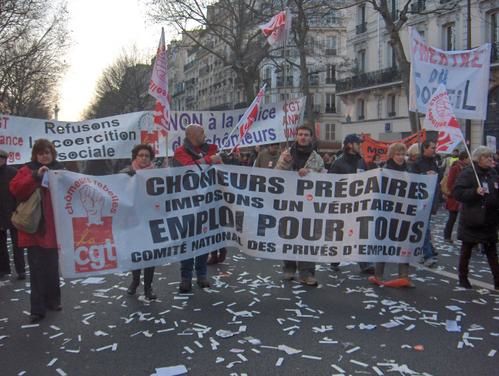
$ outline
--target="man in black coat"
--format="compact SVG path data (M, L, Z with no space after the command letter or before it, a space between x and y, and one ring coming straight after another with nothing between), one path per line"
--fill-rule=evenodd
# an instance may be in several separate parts
M0 150L0 278L8 274L11 274L10 261L7 244L7 230L9 230L12 243L14 258L14 264L19 281L26 279L25 270L24 250L17 247L17 231L13 226L10 219L16 207L16 203L15 199L11 194L9 190L9 184L18 171L13 167L7 165L8 154L5 150Z
M360 172L367 170L366 165L360 153L360 145L362 141L358 135L354 134L350 134L345 137L343 144L343 153L333 163L327 173L340 174L350 174ZM370 274L374 274L374 267L372 263L366 262L360 262L358 263L362 273ZM339 269L339 263L330 263L334 271Z

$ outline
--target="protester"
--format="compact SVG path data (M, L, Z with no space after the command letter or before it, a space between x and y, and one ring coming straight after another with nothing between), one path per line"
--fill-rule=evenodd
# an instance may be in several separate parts
M374 169L378 168L383 167L384 163L382 162L381 157L378 153L374 154L372 160L367 167L368 170Z
M12 242L12 246L15 270L16 270L18 280L22 280L26 279L25 268L24 250L18 247L18 234L10 219L16 207L16 200L9 190L9 184L16 174L18 170L13 167L7 165L8 154L5 150L0 150L0 279L6 275L11 274L10 260L7 243L7 231L9 231Z
M324 164L322 159L318 153L314 150L312 130L304 125L297 128L296 142L290 148L285 150L280 156L275 169L284 170L297 171L300 177L306 176L311 171L322 172L324 168ZM283 265L283 280L293 280L297 270L299 274L299 282L309 286L317 286L317 281L315 277L315 263L312 262L284 260Z
M414 173L418 174L439 175L439 169L436 160L436 143L428 140L422 143L422 153L414 163L408 165L408 171ZM423 253L423 258L422 263L428 267L434 267L438 261L436 257L437 255L432 244L430 228L431 214L435 214L438 208L439 186L437 181L435 192L433 192L433 199L432 210L428 219L428 224L422 249Z
M413 283L410 280L408 275L409 271L409 263L398 263L398 269L399 279L397 280L383 281L383 277L385 266L385 262L375 262L375 275L370 277L369 276L369 281L376 284L391 287L414 287ZM407 172L407 164L405 160L405 157L407 149L403 143L394 143L389 146L387 155L388 159L384 167L388 169L399 171Z
M420 144L416 143L410 146L407 151L407 158L406 163L407 161L407 167L408 171L411 171L414 164L417 160L420 154Z
M324 153L322 157L324 162L324 166L325 170L329 170L329 169L334 161L334 158L328 153Z
M261 150L258 155L253 166L260 168L268 168L272 169L275 167L278 160L280 156L279 149L279 143L274 143L268 145L266 149Z
M446 182L448 194L446 198L446 208L448 211L448 218L444 230L444 241L449 243L453 243L452 236L452 231L458 215L459 209L459 202L453 197L452 193L457 178L461 172L469 163L469 157L467 152L463 151L458 155L458 160L454 162L449 171Z
M131 176L135 175L136 171L146 169L156 168L152 161L153 161L155 153L153 148L147 144L138 144L132 150L132 160L131 165L120 171L120 172L129 174ZM155 267L148 267L144 269L144 295L146 299L151 300L157 299L157 296L153 293L152 284ZM133 278L131 283L127 290L128 295L135 295L137 289L140 284L141 269L131 271Z
M218 147L214 144L207 144L205 140L206 139L203 127L197 124L189 124L186 128L184 141L182 146L178 147L175 151L172 166L182 166L195 165L201 170L208 165L217 164L222 162L222 158L218 154ZM197 283L200 288L206 288L211 286L207 277L207 264L208 254L196 256L195 261L193 258L181 261L181 281L179 287L180 293L186 293L192 291L192 278L194 263L197 276Z
M472 249L476 244L480 243L484 245L484 249L494 280L495 289L499 290L499 267L496 246L498 238L497 232L499 221L498 217L499 203L498 175L493 167L493 151L485 146L480 146L472 152L472 160L480 183L479 185L472 166L466 167L458 177L453 192L453 197L462 204L458 230L458 239L462 241L458 270L459 274L459 286L468 289L473 288L468 279L469 265Z
M10 190L18 202L27 201L37 188L41 188L42 202L42 220L36 233L30 234L20 230L18 242L20 247L26 247L28 251L28 259L30 274L30 289L31 311L30 320L34 323L44 319L47 309L58 311L62 310L59 280L58 253L57 243L51 197L48 188L41 186L43 176L49 170L60 170L62 166L56 159L57 154L54 145L46 139L37 139L34 144L32 151L31 161L22 167L10 183Z
M358 135L354 134L351 134L346 136L343 142L343 151L340 157L336 159L327 173L340 174L351 174L364 171L367 169L364 161L360 153L360 145L362 141ZM364 262L358 263L362 273L370 274L374 274L374 267L372 263ZM330 263L334 271L339 269L339 263Z

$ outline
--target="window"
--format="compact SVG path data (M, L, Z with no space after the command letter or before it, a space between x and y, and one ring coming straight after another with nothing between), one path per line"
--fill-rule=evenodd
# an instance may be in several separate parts
M377 104L377 118L380 119L384 116L382 114L383 102L383 97L378 97Z
M387 46L387 68L396 68L397 64L395 52L395 49L393 48L391 43L388 43Z
M325 126L325 140L332 141L336 139L336 129L335 124L330 124L326 123Z
M391 94L387 96L387 113L388 117L392 117L396 116L396 96L393 94Z
M326 67L326 84L331 84L335 82L336 78L336 74L335 65L329 64Z
M327 56L331 56L336 55L337 51L337 36L333 35L335 36L328 36L326 37L326 41L325 52Z
M364 49L357 51L357 71L360 73L364 73L366 68L365 63L366 54L366 50Z
M366 32L367 28L366 17L366 10L365 5L362 5L358 7L357 12L357 17L356 34L360 34Z
M365 118L365 103L364 99L359 99L357 102L357 114L358 120L364 120Z
M455 23L450 23L443 26L444 36L444 49L447 50L454 50L456 49L456 45L455 40L456 39L455 32Z
M321 113L322 95L317 93L313 95L313 111L316 113Z
M336 113L336 101L335 94L331 93L326 93L326 105L325 112L328 113Z
M289 96L290 97L289 93L281 93L280 95L280 99L281 101L285 101L289 100Z
M396 0L390 0L390 11L392 18L394 21L398 19L398 1Z
M337 19L336 12L333 10L330 11L330 12L323 17L323 24L328 25L333 25L337 23Z
M497 13L492 13L490 16L490 41L492 45L491 57L494 62L498 60L499 60L499 12L495 12Z

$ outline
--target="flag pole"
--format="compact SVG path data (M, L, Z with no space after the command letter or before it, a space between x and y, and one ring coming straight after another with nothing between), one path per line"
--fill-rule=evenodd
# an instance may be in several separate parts
M286 149L290 148L289 147L289 140L288 119L288 108L287 99L285 96L284 107L284 119L285 125L286 145ZM282 52L283 56L282 70L283 74L283 79L285 80L288 78L284 76L284 70L286 58L287 38L288 40L287 36L283 41L283 48ZM288 15L289 11L286 7L286 22L288 22L289 13Z
M464 137L461 131L461 138L463 143L465 147L465 149L469 157L472 168L474 172L475 177L479 187L482 187L482 185L479 179L476 169L475 165L474 165L470 151L467 145Z

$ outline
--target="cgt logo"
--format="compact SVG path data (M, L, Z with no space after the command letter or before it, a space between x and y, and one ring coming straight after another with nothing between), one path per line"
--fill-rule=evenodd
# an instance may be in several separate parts
M113 216L102 216L104 205L104 198L97 189L88 185L84 185L79 192L82 205L86 212L86 217L72 217L74 248L75 271L81 273L115 269L118 265L116 248L113 235Z

